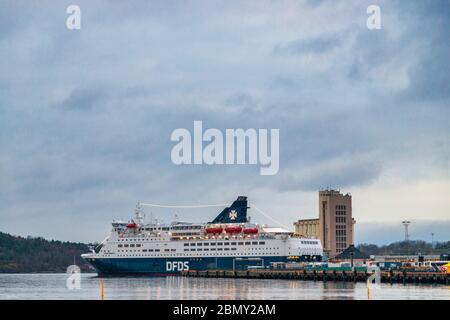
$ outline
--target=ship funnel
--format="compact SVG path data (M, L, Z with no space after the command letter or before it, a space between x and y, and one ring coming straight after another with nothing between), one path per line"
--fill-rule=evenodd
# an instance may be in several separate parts
M248 222L247 215L247 209L249 208L247 205L247 197L243 196L239 196L232 204L230 207L226 207L211 223L244 223Z

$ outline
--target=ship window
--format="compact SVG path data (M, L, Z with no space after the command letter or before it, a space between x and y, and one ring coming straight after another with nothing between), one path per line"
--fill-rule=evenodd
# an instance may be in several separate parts
M232 247L231 250L234 250L232 251L238 250L234 247Z
M230 243L229 242L225 242L224 245L230 245Z
M155 252L160 252L160 249L155 249Z
M136 247L141 247L141 244L136 244Z
M185 252L190 250L188 249L184 249Z
M189 246L189 243L184 243L184 246Z
M236 242L231 242L231 245L236 245Z
M155 251L152 249L147 250L150 252L151 252Z
M245 242L245 245L250 245L252 243L250 242Z
M238 245L243 245L245 243L242 242L238 242Z
M129 247L129 245L127 244L125 244L124 247Z
M265 245L265 242L264 241L260 241L259 244L260 245Z
M229 251L231 249L229 248L224 248L225 251Z
M130 244L130 247L135 247L135 245L134 244Z
M197 251L202 251L204 249L201 248L197 248Z
M211 246L215 246L217 244L213 242L212 241Z
M256 242L252 242L252 245L257 245L259 243L255 241Z
M202 246L202 243L197 243L197 246Z
M176 249L171 249L172 252L176 251Z
M195 246L197 244L194 243L190 243L190 246Z
M119 244L118 247L121 248L122 246L122 244Z
M223 243L222 242L218 242L217 245L223 245Z
M147 249L144 249L141 251L146 252L147 252Z
M220 251L224 250L221 248L216 249L219 251Z
M209 246L209 244L210 243L206 242L205 241L204 246Z
M190 251L195 251L195 247L194 249L190 249Z
M205 248L204 251L209 251L209 248Z

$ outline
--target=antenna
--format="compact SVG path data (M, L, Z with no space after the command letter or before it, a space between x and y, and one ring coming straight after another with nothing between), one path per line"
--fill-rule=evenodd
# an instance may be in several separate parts
M143 224L145 220L145 216L143 214L142 207L140 203L138 202L135 209L135 215L134 222L141 225Z
M412 222L408 220L404 220L403 222L402 220L402 223L405 229L405 241L409 241L409 229L408 231L409 226L411 223Z

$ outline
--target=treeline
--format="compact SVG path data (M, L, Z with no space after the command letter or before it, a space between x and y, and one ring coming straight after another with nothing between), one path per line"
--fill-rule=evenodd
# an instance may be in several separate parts
M397 242L386 245L378 246L374 244L361 244L357 246L359 250L369 255L420 255L418 254L427 255L433 255L450 254L450 241L444 242L439 242L432 244L428 242L420 240L411 240L409 241L405 241Z
M84 260L79 256L83 253L89 252L88 245L81 243L64 242L52 240L50 241L43 238L21 237L0 232L0 273L27 273L34 272L38 273L51 272L65 272L67 267L75 261L82 271L90 271L92 270Z

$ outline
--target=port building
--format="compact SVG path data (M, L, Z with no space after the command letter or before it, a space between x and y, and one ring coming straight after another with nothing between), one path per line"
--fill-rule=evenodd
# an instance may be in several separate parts
M299 220L294 223L295 229L295 235L303 237L315 237L321 240L324 250L328 257L333 258L344 251L345 249L354 244L354 227L355 221L352 215L352 196L348 193L344 195L338 190L327 189L319 191L319 219L303 219Z

